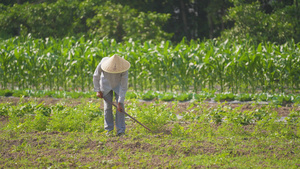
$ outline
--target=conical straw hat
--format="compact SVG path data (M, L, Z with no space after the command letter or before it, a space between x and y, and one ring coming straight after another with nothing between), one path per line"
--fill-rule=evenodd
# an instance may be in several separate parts
M108 59L104 61L101 65L102 70L109 73L121 73L127 71L130 67L130 63L124 59L119 56L115 54L116 55L114 55Z

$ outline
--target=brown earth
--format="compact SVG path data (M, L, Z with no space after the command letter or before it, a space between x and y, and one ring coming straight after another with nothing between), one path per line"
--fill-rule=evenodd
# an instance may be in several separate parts
M51 132L30 132L28 133L24 133L23 138L15 138L10 140L6 139L0 139L1 143L3 147L0 155L3 159L18 160L25 157L32 162L31 166L37 166L41 164L35 159L43 159L43 157L47 157L48 162L52 161L63 162L67 165L66 168L80 168L77 163L85 164L99 162L110 168L114 166L122 165L120 155L115 153L121 149L125 152L130 152L131 156L126 157L131 162L130 166L138 166L142 164L137 158L136 160L135 154L156 152L158 151L169 150L165 154L157 155L151 155L151 167L162 167L167 165L172 160L180 157L180 155L191 156L198 154L214 154L223 150L219 149L216 149L213 143L205 141L198 141L192 144L192 147L186 148L179 146L184 141L178 140L170 140L166 143L162 141L156 144L151 144L141 140L130 140L133 138L127 137L113 137L109 138L104 142L99 141L88 138L82 138L79 136L75 136L73 141L66 141L64 137L69 133ZM31 149L35 149L36 153L27 152L23 150L15 148L21 146L25 142ZM98 153L103 149L110 149L107 154ZM10 164L8 167L19 168L18 164ZM149 135L149 139L156 136ZM81 147L80 149L76 149L77 145ZM54 142L58 147L53 147ZM46 165L51 166L51 162ZM0 169L1 167L1 159L0 161ZM77 158L73 160L74 156Z

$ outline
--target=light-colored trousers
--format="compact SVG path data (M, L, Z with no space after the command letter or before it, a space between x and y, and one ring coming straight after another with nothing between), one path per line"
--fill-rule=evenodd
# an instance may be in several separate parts
M114 130L114 118L112 110L112 104L109 103L104 100L104 128L106 131L110 131ZM125 127L126 129L125 122L125 114L121 112L119 112L116 108L116 122L117 134L121 133L125 133ZM112 102L113 98L113 90L111 90L108 94L104 96L108 101ZM117 105L119 97L115 92L115 98ZM124 104L121 104L123 108L123 112L125 110L124 108Z

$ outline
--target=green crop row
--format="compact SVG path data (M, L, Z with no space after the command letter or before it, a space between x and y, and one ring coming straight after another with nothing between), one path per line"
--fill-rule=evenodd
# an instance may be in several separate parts
M162 41L161 43L155 44L150 41L142 43L130 40L122 43L118 43L114 40L104 39L96 39L89 40L84 37L77 39L72 37L66 38L60 40L52 38L42 39L33 39L30 35L26 38L16 38L0 41L0 83L2 88L7 89L19 89L32 88L38 90L74 90L85 91L92 90L93 86L92 80L94 70L102 58L117 53L121 55L131 63L131 67L129 70L129 86L135 91L154 90L158 91L171 92L177 91L186 92L190 91L197 92L206 89L219 91L220 93L229 91L233 93L254 93L259 90L265 93L284 92L292 92L296 89L300 89L300 45L291 41L282 45L278 45L274 43L266 43L254 44L249 40L239 43L232 40L221 41L215 40L210 40L202 42L198 41L192 41L188 42L183 39L181 42L175 45L168 41Z
M177 101L181 102L193 100L202 102L203 101L212 101L219 102L238 101L243 102L247 101L262 102L267 102L271 104L280 105L296 104L300 104L300 94L273 94L265 93L247 94L249 93L234 94L229 92L225 93L218 93L216 94L208 92L190 93L182 93L160 92L154 91L148 90L150 91L142 92L128 91L126 94L126 99L138 99L148 101L158 100L163 101ZM75 99L80 98L97 98L95 92L77 92L55 91L46 91L40 90L36 91L32 90L11 90L5 89L7 90L0 90L0 96L7 97L11 96L18 97L35 97L39 98L43 97L60 98L71 98Z
M38 91L27 89L29 90L11 90L8 89L4 90L0 90L0 96L11 97L9 96L20 97L35 97L39 98L43 97L62 98L75 98L73 99L80 98L87 98L96 97L96 96L95 92L76 92L58 91L39 90L36 90Z

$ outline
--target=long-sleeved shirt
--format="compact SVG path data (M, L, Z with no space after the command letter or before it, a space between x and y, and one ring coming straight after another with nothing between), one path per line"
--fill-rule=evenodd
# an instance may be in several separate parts
M107 59L109 59L109 57L104 57L98 65L94 73L93 78L94 87L94 91L97 92L101 91L103 94L103 96L107 95L112 89L119 97L118 102L120 103L124 103L125 97L128 87L128 71L127 71L120 73L108 73L102 70L101 68L101 64Z

